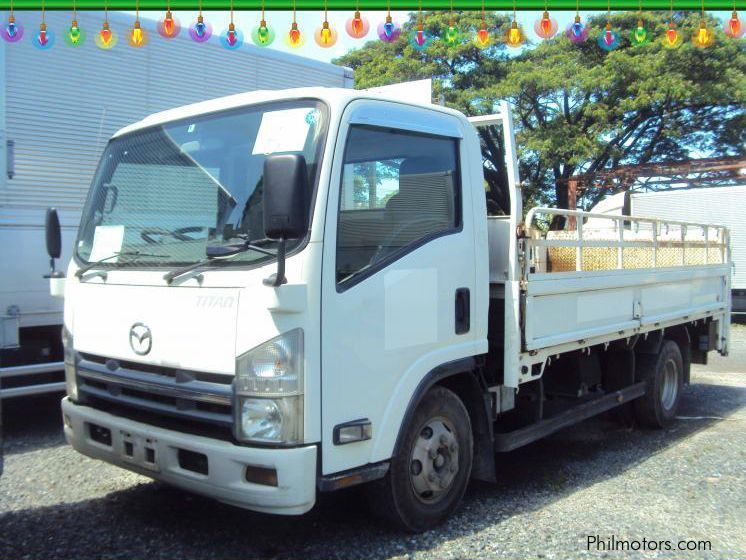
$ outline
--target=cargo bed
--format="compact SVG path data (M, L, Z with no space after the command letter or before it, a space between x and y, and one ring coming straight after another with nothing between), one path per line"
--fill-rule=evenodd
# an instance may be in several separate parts
M516 342L520 337L520 375L511 380L508 354L510 350L506 345L506 386L516 386L540 374L548 359L559 354L648 333L676 325L710 319L718 322L715 349L726 355L729 323L731 268L727 227L652 218L602 214L538 207L528 211L518 245L519 284L510 289L508 256L503 253L510 230L510 221L500 218L489 219L491 297L506 299L505 329L519 329L514 335ZM552 231L546 226L559 215L566 223L566 230Z

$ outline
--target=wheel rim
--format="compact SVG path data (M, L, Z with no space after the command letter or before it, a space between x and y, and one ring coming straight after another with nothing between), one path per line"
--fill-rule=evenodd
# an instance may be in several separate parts
M678 391L678 368L674 360L667 360L664 367L663 378L661 393L661 405L667 410L671 410L675 403Z
M410 462L410 478L415 495L423 503L431 504L440 500L450 489L459 469L459 448L454 427L447 419L439 417L427 421L420 430L413 446Z

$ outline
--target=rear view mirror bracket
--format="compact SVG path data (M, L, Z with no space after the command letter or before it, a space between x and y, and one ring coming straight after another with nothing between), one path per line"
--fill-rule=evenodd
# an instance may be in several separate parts
M277 272L272 274L263 280L263 285L273 287L278 287L288 282L285 275L286 240L283 238L278 241L277 256Z

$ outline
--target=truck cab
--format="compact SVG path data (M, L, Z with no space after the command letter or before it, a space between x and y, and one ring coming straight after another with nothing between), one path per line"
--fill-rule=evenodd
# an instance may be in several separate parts
M682 356L696 336L696 358L715 348L726 351L727 330L718 319L728 306L726 291L727 241L721 231L706 238L722 256L696 286L680 275L667 280L680 287L672 316L645 325L635 303L652 280L623 277L589 287L585 267L558 279L577 286L560 294L550 289L552 270L541 269L554 247L581 247L583 215L575 238L547 240L538 230L530 234L523 219L511 118L506 104L498 115L472 122L456 110L347 90L313 88L238 95L158 113L116 133L104 151L84 209L79 234L64 282L64 340L67 395L62 403L66 439L82 453L239 507L276 514L301 514L313 507L318 493L368 482L373 508L408 530L423 530L444 520L458 503L470 478L495 479L495 451L505 451L620 403L654 393L653 421L670 422L687 367ZM488 219L480 140L474 126L496 126L503 141L511 214ZM663 418L654 416L664 399L649 377L666 373L635 373L635 364L601 375L610 350L632 359L637 341L658 359L668 351L675 394ZM545 415L546 392L560 397L578 390L573 402ZM610 305L610 316L597 309L561 319L563 306ZM577 298L591 288L597 304Z

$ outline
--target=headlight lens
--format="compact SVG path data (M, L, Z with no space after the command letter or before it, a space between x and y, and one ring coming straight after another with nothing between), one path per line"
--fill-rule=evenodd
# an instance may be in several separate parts
M74 350L72 333L67 328L63 326L62 332L62 336L65 376L66 388L67 394L71 400L78 401L77 369Z
M236 398L236 436L238 440L270 443L293 444L303 442L303 329L295 329L264 343L239 357L236 363L236 376L234 387Z
M302 416L303 412L301 395L279 399L251 398L241 398L240 422L243 439L250 441L263 442L284 443L289 444L302 442Z

